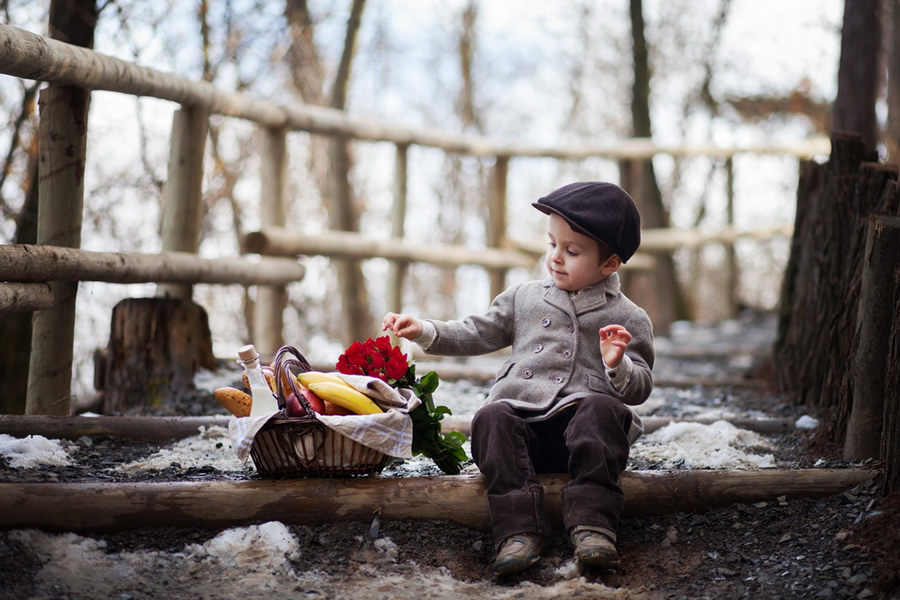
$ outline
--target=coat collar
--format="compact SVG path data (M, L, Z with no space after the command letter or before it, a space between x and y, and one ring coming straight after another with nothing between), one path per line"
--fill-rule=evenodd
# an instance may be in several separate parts
M598 308L607 302L607 296L617 296L620 292L621 284L617 273L613 273L604 280L593 286L580 290L574 294L558 288L553 282L551 278L547 278L543 283L545 289L544 298L546 302L570 314L578 315Z

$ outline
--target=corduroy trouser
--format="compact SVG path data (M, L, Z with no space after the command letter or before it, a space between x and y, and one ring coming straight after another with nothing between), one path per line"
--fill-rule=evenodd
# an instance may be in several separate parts
M619 476L626 466L629 450L627 434L632 422L632 411L619 400L607 395L595 394L545 420L527 421L528 413L501 401L490 403L478 410L473 418L471 439L473 459L486 479L494 539L498 543L513 534L524 533L550 534L552 528L544 510L543 489L537 478L538 473L568 473L571 479L562 492L562 513L565 528L584 526L603 528L615 533L624 503L624 495L618 484Z

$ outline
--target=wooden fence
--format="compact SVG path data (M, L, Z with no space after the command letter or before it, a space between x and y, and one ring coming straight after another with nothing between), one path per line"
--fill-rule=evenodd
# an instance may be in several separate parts
M73 86L169 100L182 106L174 115L162 232L161 254L97 253L77 249L81 237L42 239L39 231L72 226L71 221L60 226L66 215L81 224L82 191L62 190L41 180L40 197L55 209L38 213L39 245L0 246L0 292L0 311L36 311L49 314L66 312L63 329L74 324L74 302L54 303L59 296L52 286L58 282L99 281L130 283L155 281L166 295L190 299L194 282L258 286L254 342L262 352L272 352L282 344L282 315L285 299L284 284L303 278L303 270L296 260L297 255L310 254L355 258L384 257L393 260L388 307L402 306L400 293L404 265L414 261L453 266L471 263L486 268L491 276L491 295L502 290L506 269L533 266L544 249L524 240L509 240L506 231L506 176L510 159L537 157L572 160L600 157L613 160L647 160L660 153L675 156L715 156L729 160L737 153L780 154L803 158L830 152L829 140L819 139L793 145L722 146L704 145L659 145L648 139L620 140L612 144L553 146L496 143L485 138L427 129L416 129L360 117L338 110L299 103L277 104L244 94L220 90L209 83L185 79L5 25L0 25L0 74L51 83L41 94L41 154L61 152L59 141L42 124L60 116L51 99L54 86ZM286 136L293 130L364 141L396 144L395 189L392 238L379 240L344 232L323 232L318 236L290 236L285 233ZM214 114L255 122L264 132L260 199L261 231L246 235L246 250L273 257L227 257L207 260L197 257L203 158L209 115ZM455 246L415 246L403 240L409 145L433 147L448 152L495 159L488 194L487 248L474 249ZM729 229L713 234L670 230L645 230L642 250L668 250L714 242L730 244L739 236L765 237L791 233L789 229L739 233ZM42 365L72 364L72 344L51 342L38 346ZM58 398L69 397L71 378L44 392ZM648 264L646 256L637 256L628 264L637 269ZM68 414L68 401L55 404L54 412ZM32 401L30 384L28 407L41 405Z

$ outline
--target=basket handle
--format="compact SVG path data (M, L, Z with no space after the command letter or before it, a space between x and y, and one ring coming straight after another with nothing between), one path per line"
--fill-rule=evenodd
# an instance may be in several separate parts
M291 367L297 368L297 373L311 371L312 367L306 358L294 346L283 346L277 351L273 364L276 382L276 395L281 406L286 406L287 396L292 392L310 416L314 415L315 413L300 388L295 376L291 371ZM283 388L285 379L291 391L287 394Z

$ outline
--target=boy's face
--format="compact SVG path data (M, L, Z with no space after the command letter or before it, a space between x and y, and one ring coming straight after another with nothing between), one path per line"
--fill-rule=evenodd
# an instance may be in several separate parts
M620 266L621 261L617 255L606 257L600 255L600 247L597 241L583 234L573 231L566 221L554 212L549 215L548 234L548 248L545 258L545 266L557 286L566 291L574 292L603 281Z

